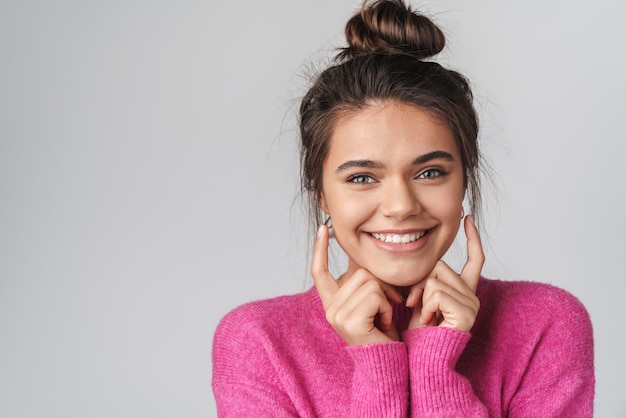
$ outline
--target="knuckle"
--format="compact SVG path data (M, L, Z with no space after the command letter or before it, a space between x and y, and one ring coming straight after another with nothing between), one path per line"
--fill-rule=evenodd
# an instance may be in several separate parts
M480 250L476 251L476 252L473 256L473 258L476 262L481 264L484 263L485 259L485 257L484 253L481 248Z
M476 298L474 302L473 311L474 311L474 315L477 315L480 310L480 301Z
M369 303L373 305L375 304L379 304L381 301L381 297L379 293L375 292L371 292L366 295L365 300Z
M338 323L336 319L336 315L332 314L329 312L327 312L326 315L326 319L329 324L331 324L331 326L336 327L337 323Z
M312 263L310 270L311 274L314 278L317 278L318 277L326 271L323 266L319 265L316 263Z
M448 265L441 259L437 261L435 265L435 268L441 268L448 267Z
M426 279L424 283L424 290L430 290L437 286L438 281L437 279L433 277L430 277Z
M349 279L349 280L353 282L361 285L365 283L369 278L368 277L368 273L365 269L359 268L352 275Z
M376 280L371 279L366 281L363 285L364 289L369 292L373 294L374 293L376 293L381 290L381 286L379 284Z
M433 293L433 298L438 301L441 301L446 298L447 294L446 292L440 289L436 289Z
M350 316L346 318L344 322L342 322L344 329L348 330L352 330L352 333L356 333L356 329L357 330L360 323L359 319L354 317L355 316Z
M368 280L372 280L373 278L372 274L367 270L363 268L360 268L355 271L354 275L359 277L360 279L365 281Z
M328 317L329 315L327 314L327 321L334 325L345 324L347 320L347 314L343 311L336 311L338 312L333 312L330 316L330 320Z

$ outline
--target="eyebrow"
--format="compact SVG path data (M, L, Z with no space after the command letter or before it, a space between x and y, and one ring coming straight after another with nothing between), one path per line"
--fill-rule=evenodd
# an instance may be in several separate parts
M381 161L367 160L350 160L338 166L335 172L339 173L346 170L354 168L379 169L384 169L385 165ZM425 154L414 159L411 165L420 165L438 159L452 162L454 159L453 155L445 151L438 150Z

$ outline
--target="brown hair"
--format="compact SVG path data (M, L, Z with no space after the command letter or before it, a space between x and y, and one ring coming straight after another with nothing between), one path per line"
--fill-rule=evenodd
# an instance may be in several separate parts
M425 60L439 53L445 47L445 37L438 27L428 18L415 12L401 0L380 0L370 3L366 0L361 9L347 23L345 31L348 46L341 49L331 66L319 74L302 100L299 115L301 142L301 186L308 202L312 231L316 230L323 221L318 199L322 190L322 164L329 148L335 122L344 113L365 108L373 103L393 101L410 104L431 112L446 122L453 133L461 155L465 183L473 215L479 217L480 207L478 128L478 118L473 105L473 97L467 80L458 72L444 68L437 63Z

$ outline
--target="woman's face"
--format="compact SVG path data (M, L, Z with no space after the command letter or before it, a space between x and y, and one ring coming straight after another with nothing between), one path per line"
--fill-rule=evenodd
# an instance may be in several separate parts
M335 123L328 153L324 161L320 202L322 209L331 216L335 237L349 258L348 275L359 268L364 268L384 282L399 287L410 286L424 279L452 244L460 224L464 194L464 176L459 152L452 133L445 123L433 115L415 106L393 102L385 102L343 115Z

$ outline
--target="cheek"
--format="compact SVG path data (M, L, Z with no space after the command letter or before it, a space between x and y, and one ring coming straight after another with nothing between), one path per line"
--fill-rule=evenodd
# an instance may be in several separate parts
M353 231L370 217L372 213L372 205L368 203L366 199L352 199L348 196L343 195L340 199L334 200L332 206L328 205L331 211L333 223L333 227L338 230L347 231Z
M447 248L441 251L445 252L455 239L461 225L463 195L460 193L441 193L428 200L428 204L423 204L423 210L436 219L440 222L441 231L440 238L440 245Z
M359 238L359 227L370 219L375 211L375 204L360 196L358 198L350 196L350 194L345 192L334 195L327 195L327 201L329 210L331 215L334 234L337 241L347 253L352 246L352 243L356 242Z
M428 212L442 219L454 218L455 217L460 219L462 209L462 205L464 196L463 189L459 187L455 187L447 190L436 190L426 198L422 200L422 207Z

